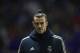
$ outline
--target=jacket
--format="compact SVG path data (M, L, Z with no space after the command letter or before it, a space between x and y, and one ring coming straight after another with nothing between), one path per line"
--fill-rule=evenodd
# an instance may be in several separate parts
M30 35L22 39L19 47L18 53L66 53L65 47L64 44L62 37L59 36L54 34L49 30L43 34L39 34L34 30L29 34Z

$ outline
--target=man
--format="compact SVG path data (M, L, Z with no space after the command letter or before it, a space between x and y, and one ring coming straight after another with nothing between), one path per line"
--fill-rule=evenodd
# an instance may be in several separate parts
M33 21L32 22L35 29L30 33L28 37L23 38L20 44L19 48L18 53L66 53L64 45L63 40L60 36L55 35L50 31L48 27L48 23L46 14L42 13L38 12L40 13L35 14L33 18Z

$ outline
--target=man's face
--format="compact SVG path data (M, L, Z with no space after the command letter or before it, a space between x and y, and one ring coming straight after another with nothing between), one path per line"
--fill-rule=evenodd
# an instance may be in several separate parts
M38 33L42 34L46 31L48 24L47 20L46 20L45 16L41 16L43 17L34 17L33 24L33 25Z

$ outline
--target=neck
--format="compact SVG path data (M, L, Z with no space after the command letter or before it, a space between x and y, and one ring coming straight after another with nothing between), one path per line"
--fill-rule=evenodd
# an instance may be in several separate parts
M37 32L36 32L35 36L40 39L41 39L45 38L48 34L48 30L47 30L42 34L41 34Z

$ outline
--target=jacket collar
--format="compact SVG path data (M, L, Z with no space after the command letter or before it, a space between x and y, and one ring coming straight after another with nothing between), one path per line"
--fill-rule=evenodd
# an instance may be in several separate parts
M44 41L50 39L50 37L54 36L53 35L49 29L47 31L42 34L37 33L36 30L34 30L32 31L30 36L33 40L40 41Z

